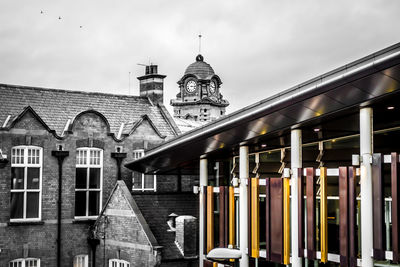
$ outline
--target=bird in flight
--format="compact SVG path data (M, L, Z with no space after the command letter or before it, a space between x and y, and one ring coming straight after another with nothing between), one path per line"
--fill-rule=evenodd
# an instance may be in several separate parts
M41 12L39 13L43 14L45 13L41 10Z
M61 20L61 16L60 15L58 19Z

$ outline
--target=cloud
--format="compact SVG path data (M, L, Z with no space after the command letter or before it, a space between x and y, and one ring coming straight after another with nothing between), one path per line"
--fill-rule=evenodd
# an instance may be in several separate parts
M177 95L178 89L176 82L183 74L186 67L193 62L198 51L198 33L202 33L202 53L223 81L222 94L232 103L227 111L233 111L316 76L397 42L400 35L399 19L400 2L396 0L349 1L341 0L266 1L262 0L204 1L183 0L167 1L163 0L145 1L112 1L98 0L78 1L25 0L21 1L1 1L0 6L0 83L7 83L58 88L111 92L129 94L129 72L131 72L131 92L138 94L138 83L135 77L142 75L145 70L136 63L154 63L159 65L159 71L168 76L165 81L165 103Z

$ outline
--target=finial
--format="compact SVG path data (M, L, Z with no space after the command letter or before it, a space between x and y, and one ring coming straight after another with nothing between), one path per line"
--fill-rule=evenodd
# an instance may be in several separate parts
M201 33L198 35L199 39L199 54L201 54L201 37L202 37Z

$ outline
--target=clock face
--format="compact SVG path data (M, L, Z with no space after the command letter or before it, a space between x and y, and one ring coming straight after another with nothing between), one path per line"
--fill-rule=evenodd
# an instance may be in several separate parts
M210 94L215 94L216 90L216 84L213 80L210 84L210 90L209 88Z
M189 93L193 93L196 89L196 82L192 80L188 82L186 86L186 91Z

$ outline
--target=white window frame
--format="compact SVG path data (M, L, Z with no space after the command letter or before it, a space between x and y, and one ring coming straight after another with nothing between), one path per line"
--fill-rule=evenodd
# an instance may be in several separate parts
M37 221L41 221L42 203L42 188L43 156L43 148L36 146L28 146L23 145L17 146L12 147L11 152L11 168L24 168L24 189L10 189L10 193L24 193L23 204L23 218L10 218L10 222L16 222ZM37 218L26 218L27 208L27 192L34 192L39 193L39 209ZM39 168L39 189L27 189L27 182L28 168ZM39 151L39 163L28 163L28 150L30 149ZM14 154L18 150L24 151L23 157L18 157Z
M76 168L87 168L86 180L87 178L87 188L83 189L77 189L75 184L75 195L76 197L76 192L86 192L86 205L85 210L86 216L75 216L75 209L74 212L74 218L79 220L80 219L96 219L100 213L102 209L102 205L103 171L103 149L90 147L80 147L82 148L77 148L76 153ZM99 197L99 207L98 214L96 215L89 216L89 192L100 192ZM89 177L90 168L100 168L100 188L97 189L93 188L88 188L89 182ZM99 157L99 162L95 164L91 163L91 151L100 152ZM80 151L87 152L85 156L86 160L85 162L79 162L80 158ZM75 205L77 204L75 198Z
M130 267L130 263L127 261L119 259L109 259L109 265L107 266L112 267Z
M134 182L133 180L132 183L132 191L143 191L141 192L147 191L151 191L156 192L157 185L156 181L157 183L156 175L153 175L153 180L154 178L153 184L153 188L145 188L145 182L144 184L145 174L143 173L141 173L141 179L142 179L141 183L141 187L135 187ZM137 149L133 151L133 159L136 160L144 156L144 149ZM132 173L132 181L134 178L134 173Z
M36 258L18 258L20 259L16 259L9 262L8 266L11 267L17 267L21 262L21 267L40 267L40 259ZM36 262L36 266L30 264L33 262Z
M73 267L88 267L88 255L83 254L81 255L76 255L74 258L73 263Z

